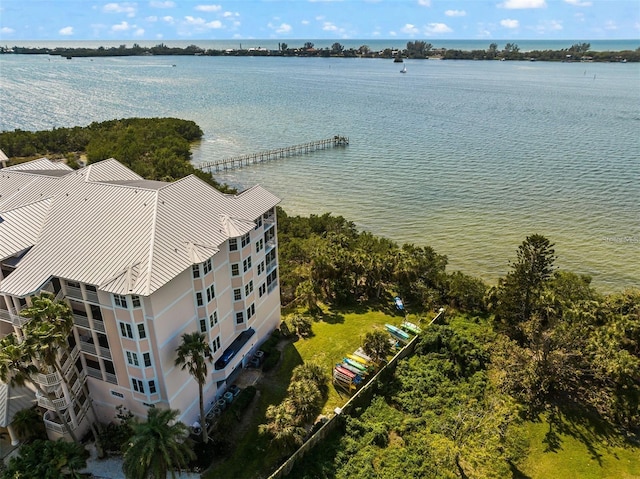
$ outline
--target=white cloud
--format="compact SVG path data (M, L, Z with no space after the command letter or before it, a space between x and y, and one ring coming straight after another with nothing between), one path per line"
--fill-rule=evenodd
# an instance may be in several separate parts
M604 28L607 30L617 30L618 28L617 24L614 21L610 20L605 23Z
M500 21L500 25L506 28L512 29L516 29L519 28L519 21L514 19L504 19Z
M461 17L466 16L466 11L462 10L447 10L444 12L446 16L453 17Z
M497 6L507 9L529 9L546 8L546 0L507 0Z
M145 30L141 28L138 28L134 33L134 35L140 37L144 35Z
M10 34L15 32L15 30L11 28L7 27L3 27L1 28L0 29L0 33L5 34Z
M156 22L158 21L158 17L156 16L150 16L145 18L145 20L149 22Z
M403 33L410 34L414 35L419 33L419 30L415 25L411 24L406 24L399 30Z
M149 5L152 7L157 8L172 8L176 6L175 2L171 1L150 1Z
M550 20L552 21L547 21L539 23L534 29L537 33L542 34L547 34L550 32L555 32L563 30L563 26L561 21L555 20Z
M429 7L431 6L431 0L418 0L418 4L422 6Z
M61 35L68 36L73 35L73 27L69 26L60 29L58 33Z
M322 30L326 31L330 31L335 32L339 30L339 29L337 26L330 22L324 22L322 29Z
M222 24L220 21L216 20L209 22L207 22L203 19L199 17L185 16L185 24L196 27L200 29L218 29L222 28Z
M241 15L237 12L235 12L226 11L221 15L225 18L238 17Z
M425 30L427 34L434 34L449 33L453 31L450 27L443 23L430 23L426 28Z
M123 21L119 24L112 25L111 30L114 31L125 31L129 30L133 27L127 23L129 22Z
M221 10L223 6L219 5L197 5L195 8L196 11L209 12L216 12Z
M103 12L108 13L126 13L128 17L134 17L136 12L136 4L128 3L109 3L104 5Z
M567 3L574 6L581 7L588 7L592 6L592 2L590 1L576 0L563 0Z
M302 20L301 23L303 25L309 25L310 23L310 21L306 20Z
M171 16L165 16L161 18L163 19L162 20L166 22L166 23L173 24L175 23L175 19Z
M274 25L270 23L267 26L271 29L280 34L285 34L290 33L292 29L291 25L284 23L283 23L279 25Z

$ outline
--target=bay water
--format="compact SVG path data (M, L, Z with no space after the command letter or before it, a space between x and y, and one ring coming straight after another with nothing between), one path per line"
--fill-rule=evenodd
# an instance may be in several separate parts
M193 120L205 131L204 139L192 149L195 163L342 135L349 137L351 145L223 172L216 179L242 189L258 182L283 199L282 205L289 214L331 213L345 216L359 227L398 241L431 246L449 258L449 270L459 269L492 282L507 272L519 244L531 233L545 234L556 246L559 268L593 276L594 285L605 292L640 285L640 64L406 60L407 73L390 60L366 59L251 57L139 57L73 58L41 55L0 55L0 130L37 130L80 125L117 118L170 116Z

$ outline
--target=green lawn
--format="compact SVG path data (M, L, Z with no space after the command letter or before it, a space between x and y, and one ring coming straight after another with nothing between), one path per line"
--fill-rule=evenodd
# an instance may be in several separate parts
M576 424L563 415L559 421L555 421L553 427L545 417L539 422L526 422L525 428L530 444L529 455L519 468L523 475L517 477L536 479L556 478L571 479L623 479L640 478L640 448L624 444L620 437L609 431L604 431L593 424L586 424L583 418Z
M268 438L258 433L258 425L265 422L265 411L269 405L280 403L285 396L293 368L304 361L313 361L325 367L329 377L335 364L341 360L345 355L353 352L361 345L364 335L375 328L384 328L384 323L400 324L403 317L387 313L362 309L358 311L337 313L325 312L312 325L313 335L308 338L289 343L284 348L281 362L276 370L264 376L256 386L259 392L256 405L249 422L238 438L232 455L226 460L216 463L214 467L202 476L206 479L229 479L263 477L266 471L272 470L282 458L283 451L270 446ZM343 405L350 397L330 386L328 399L323 409L323 414L332 414L335 408ZM417 322L416 318L410 320Z
M292 345L305 362L314 361L325 368L329 377L336 363L340 363L346 354L350 354L360 347L366 333L375 329L384 329L384 323L399 325L403 318L398 315L392 315L386 312L370 310L357 311L342 313L338 315L326 315L325 320L312 322L313 337L299 340ZM343 405L350 398L345 392L337 389L332 385L329 389L329 396L322 413L326 415L333 414L334 409Z

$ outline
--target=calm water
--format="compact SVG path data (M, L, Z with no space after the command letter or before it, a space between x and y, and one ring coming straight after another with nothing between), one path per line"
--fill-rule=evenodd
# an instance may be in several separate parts
M556 243L560 267L594 276L594 283L603 290L617 290L640 283L640 64L408 61L406 75L399 74L400 66L385 60L279 58L149 57L64 60L56 57L0 55L0 129L38 130L131 116L172 116L194 120L203 128L206 137L194 151L194 161L206 161L343 134L350 137L350 146L277 161L219 175L219 179L241 188L259 182L284 199L282 205L291 215L330 212L355 220L358 226L401 242L429 245L449 257L450 266L492 281L506 272L517 247L527 234L542 233Z

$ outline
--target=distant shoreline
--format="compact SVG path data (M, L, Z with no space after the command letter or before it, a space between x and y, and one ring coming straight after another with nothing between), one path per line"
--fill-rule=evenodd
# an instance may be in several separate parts
M184 47L168 46L162 43L151 47L134 44L129 47L125 44L107 47L103 46L95 47L36 47L4 46L0 47L0 54L49 55L61 56L70 59L79 57L166 56L253 56L351 58L372 58L393 59L399 63L406 59L417 60L435 59L444 60L489 60L582 62L640 62L640 46L634 50L602 51L592 50L590 42L575 43L567 48L521 51L517 43L506 43L501 49L496 42L490 43L487 49L477 49L465 50L453 48L436 48L430 43L423 41L408 41L405 49L393 48L373 49L364 44L356 48L348 48L336 41L330 47L316 48L313 42L307 42L301 47L290 47L287 43L279 42L277 49L264 47L238 48L206 49L194 44Z

